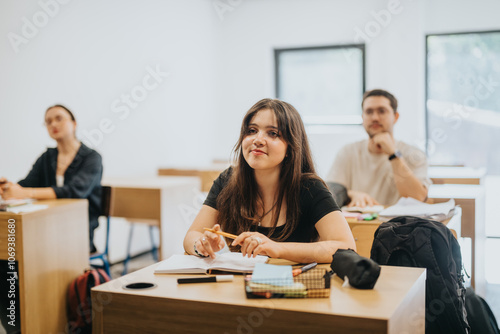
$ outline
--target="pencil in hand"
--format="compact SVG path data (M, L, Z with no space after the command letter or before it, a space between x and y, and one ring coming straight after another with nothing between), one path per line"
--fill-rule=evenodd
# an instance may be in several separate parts
M228 238L235 239L237 238L237 235L232 234L221 231L217 231L213 229L209 228L204 228L204 230L221 235Z

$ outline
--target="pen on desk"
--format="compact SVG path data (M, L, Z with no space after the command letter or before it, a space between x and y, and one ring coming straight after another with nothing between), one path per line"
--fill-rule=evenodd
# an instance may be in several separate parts
M311 263L300 268L296 269L293 270L292 273L294 277L298 275L316 267L317 265L317 263L315 262L313 263Z
M233 281L234 277L234 275L220 275L218 276L203 277L187 278L180 278L177 280L178 284L193 283L197 283L218 282L229 282Z
M237 235L232 234L220 231L216 231L213 229L208 228L204 228L204 230L221 235L232 239L236 239L237 237Z

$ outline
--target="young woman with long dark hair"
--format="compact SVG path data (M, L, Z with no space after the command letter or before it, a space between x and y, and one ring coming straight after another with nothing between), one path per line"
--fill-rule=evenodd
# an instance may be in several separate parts
M263 99L255 104L244 117L239 139L234 149L235 160L234 165L222 173L214 183L202 208L185 236L184 247L187 253L195 255L215 257L215 253L224 247L224 242L219 235L205 230L205 227L223 231L238 235L235 240L227 240L231 250L240 251L246 256L265 255L275 258L281 258L303 263L310 262L329 263L337 249L355 248L353 237L348 225L324 182L316 175L304 126L300 116L293 106L283 101L272 99Z

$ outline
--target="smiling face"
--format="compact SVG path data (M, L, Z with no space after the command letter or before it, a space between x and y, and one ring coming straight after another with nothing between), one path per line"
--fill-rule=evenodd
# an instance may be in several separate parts
M45 117L45 124L49 133L50 137L56 140L62 140L71 138L75 137L76 123L72 118L70 114L63 108L59 107L54 107L47 110Z
M379 133L386 132L393 133L393 126L398 121L399 113L395 112L391 106L389 99L383 96L369 96L363 103L363 111L362 113L363 125L370 138Z
M245 160L252 169L257 170L270 170L279 168L285 157L288 145L283 138L281 133L279 132L277 119L273 111L269 109L262 109L253 116L248 125L245 136L242 142L242 152Z

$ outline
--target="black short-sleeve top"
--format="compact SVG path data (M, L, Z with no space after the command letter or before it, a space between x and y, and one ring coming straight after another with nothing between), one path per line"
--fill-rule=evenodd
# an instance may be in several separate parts
M315 225L318 221L326 215L331 212L340 210L330 192L321 180L312 178L302 180L300 191L300 207L299 222L295 231L287 238L286 242L313 242L318 240L318 234ZM219 175L219 177L215 180L205 201L204 204L217 210L217 198L219 194L226 185L232 172L232 168L230 167ZM271 238L275 239L282 233L284 225L276 228L271 236L270 234L271 228L256 225L254 230Z

